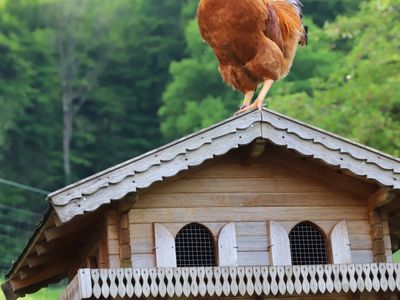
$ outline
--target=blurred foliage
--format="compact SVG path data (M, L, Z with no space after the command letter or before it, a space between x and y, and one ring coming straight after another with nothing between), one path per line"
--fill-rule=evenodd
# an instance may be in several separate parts
M71 58L79 65L77 77L84 79L76 82L76 86L85 87L85 69L94 63L100 52L106 49L99 42L98 36L106 31L93 32L94 17L102 16L102 23L113 18L108 31L107 42L112 50L106 50L107 64L98 79L97 88L90 93L75 120L75 132L72 143L72 179L77 180L158 146L163 142L159 127L157 112L165 84L171 79L168 70L170 61L180 59L183 55L182 25L176 20L181 18L181 4L174 0L160 2L155 0L113 1L104 6L98 0L84 0L86 4L96 4L95 14L85 13L82 6L68 21L68 31L60 25L58 18L65 17L71 7L59 7L64 4L72 4L67 0L15 0L7 1L0 14L0 108L0 177L48 190L54 190L63 186L65 180L63 172L61 91L64 83L60 78L56 38L69 33L76 48L76 56ZM0 205L41 213L46 206L43 197L0 184ZM0 247L1 261L0 273L7 269L3 263L10 264L11 257L15 258L34 228L34 224L40 220L38 216L31 219L30 229L24 228L22 233L17 223L12 225L16 231L1 235L2 241ZM18 246L7 249L8 245L12 245L18 236ZM1 220L0 227L11 220Z
M343 51L344 57L335 61L335 66L330 73L328 78L320 77L309 80L310 92L284 93L272 97L272 108L288 114L370 146L400 157L400 77L398 71L400 67L400 40L394 37L398 34L400 27L400 0L389 0L387 1L373 1L363 4L359 13L353 17L340 17L336 22L331 24L324 29L332 44L336 46L338 52Z
M271 108L395 155L400 155L400 123L399 107L400 103L399 66L399 39L395 38L399 28L399 0L375 1L361 2L360 10L355 12L360 3L345 1L330 2L328 6L334 6L337 12L351 14L347 16L341 16L333 22L331 17L319 8L320 1L305 1L305 11L310 11L309 16L304 22L310 26L310 45L299 49L292 71L286 79L274 85L268 97L268 103ZM211 50L200 40L195 20L191 20L186 27L186 39L187 57L180 61L172 62L170 70L173 79L166 89L163 97L164 103L160 109L161 129L164 135L169 138L176 138L229 116L240 103L240 93L234 93L222 83L217 70L217 64ZM319 18L322 14L328 22L323 28L313 24L321 24Z
M77 180L158 146L170 140L212 124L232 115L241 102L242 95L226 86L218 73L216 60L211 50L200 38L195 17L198 0L116 0L107 2L96 0L71 1L65 0L0 0L0 163L0 177L24 183L47 190L54 190L64 185L62 136L63 132L61 94L64 82L61 78L56 43L61 34L73 34L76 48L76 61L79 65L76 86L87 87L84 74L104 54L107 62L74 121L74 133L72 141L72 179ZM268 105L273 109L348 137L394 155L400 155L400 74L400 42L398 38L400 13L400 0L374 0L366 1L338 0L334 1L304 0L305 23L310 26L310 45L299 49L292 71L286 79L275 84L268 97ZM45 206L42 196L0 185L0 204L4 206L0 214L0 226L12 231L0 233L2 241L0 247L1 263L10 261L22 247ZM67 12L59 5L76 3L70 9L76 17L63 26L56 22ZM17 223L14 219L30 220L23 224ZM9 213L10 207L24 210ZM27 218L27 210L36 214Z
M395 253L394 254L393 258L394 262L399 263L400 263L400 251L398 251Z
M303 11L304 15L308 17L313 19L314 23L320 26L324 25L325 23L333 21L339 15L351 15L357 12L358 9L362 0L328 0L330 1L322 0L300 0L303 4Z

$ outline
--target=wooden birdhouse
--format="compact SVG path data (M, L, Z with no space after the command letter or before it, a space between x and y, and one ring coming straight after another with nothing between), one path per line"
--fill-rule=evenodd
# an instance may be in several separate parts
M14 264L2 288L8 300L17 298L64 278L69 278L69 283L60 299L162 299L224 298L241 300L269 298L280 299L396 299L400 291L400 265L392 262L392 252L399 249L400 227L400 160L271 111L266 109L237 116L92 176L48 195L49 208L26 247Z

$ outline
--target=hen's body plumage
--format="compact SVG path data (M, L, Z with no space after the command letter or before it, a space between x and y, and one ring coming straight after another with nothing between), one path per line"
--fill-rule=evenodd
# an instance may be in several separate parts
M280 79L288 74L294 58L298 43L306 43L306 34L301 21L300 3L296 0L201 0L198 9L198 20L200 32L205 41L211 46L219 62L219 70L224 81L236 89L246 94L246 98L244 104L248 105L254 92L259 84L263 82L270 86L275 81Z

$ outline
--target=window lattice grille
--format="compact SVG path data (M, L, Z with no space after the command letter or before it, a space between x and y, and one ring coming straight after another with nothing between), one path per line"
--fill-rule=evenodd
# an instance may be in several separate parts
M305 265L326 264L328 263L326 241L323 235L318 228L314 225L308 222L304 222L299 224L293 228L289 235L291 251L292 261L292 265Z
M175 240L177 264L177 267L186 267L209 266L215 266L215 258L214 251L213 238L207 228L199 224L193 223L188 225L181 229L177 235Z

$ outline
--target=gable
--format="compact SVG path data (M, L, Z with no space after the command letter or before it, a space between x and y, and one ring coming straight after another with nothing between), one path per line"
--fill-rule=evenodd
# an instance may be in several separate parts
M270 263L270 243L266 225L268 221L277 221L288 234L294 226L303 221L311 221L321 228L326 235L330 234L337 223L344 219L348 220L350 237L354 262L365 263L372 261L373 256L367 202L368 196L376 190L377 186L349 176L332 171L328 167L316 164L312 161L305 160L298 155L273 145L269 144L263 154L249 164L242 164L242 149L232 150L227 154L194 169L186 171L174 178L156 184L150 188L138 193L135 203L129 214L133 267L157 267L154 249L156 248L153 224L160 223L174 238L185 225L193 222L202 224L208 228L216 241L222 228L230 222L234 222L236 229L238 266L263 265Z
M122 199L127 195L149 187L155 183L174 176L180 172L202 164L206 161L226 153L242 145L246 145L259 138L267 140L277 145L291 149L303 156L313 158L338 169L347 171L366 180L374 181L383 186L395 189L400 189L400 162L392 157L291 119L268 110L263 110L262 113L255 111L231 118L202 131L179 140L107 170L49 195L49 199L62 222L67 222L76 216L93 211L102 205Z
M356 198L364 200L379 188L376 184L367 182L352 176L341 173L329 167L301 157L297 154L268 143L265 150L261 156L244 164L242 154L250 146L243 146L238 149L232 150L227 154L205 163L201 166L183 172L179 175L155 184L139 194L135 207L142 205L146 206L157 205L147 202L171 193L171 200L175 198L174 207L186 207L192 204L184 202L187 195L196 195L207 200L207 195L211 193L221 195L221 201L224 195L234 200L236 194L244 194L265 195L271 198L283 199L282 195L303 194L312 197L311 193L320 193L333 194L342 193L353 194ZM148 200L143 200L144 194ZM149 195L155 195L151 200Z

